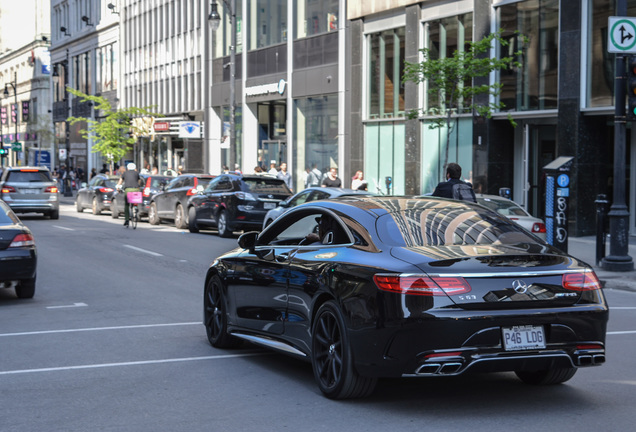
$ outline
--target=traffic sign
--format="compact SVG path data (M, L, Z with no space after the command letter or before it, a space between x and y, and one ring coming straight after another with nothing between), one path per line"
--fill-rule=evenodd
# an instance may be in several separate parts
M609 17L608 48L608 52L613 53L627 53L629 54L636 53L636 18L626 17Z
M11 149L14 151L22 151L22 144L19 142L13 142L11 146Z

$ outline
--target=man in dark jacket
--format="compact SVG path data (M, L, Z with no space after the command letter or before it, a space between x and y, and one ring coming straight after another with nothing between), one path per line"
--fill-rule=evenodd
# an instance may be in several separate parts
M432 195L437 197L441 197L453 199L453 185L460 183L466 183L460 180L462 170L460 165L456 163L449 163L446 170L446 181L439 183L436 187Z

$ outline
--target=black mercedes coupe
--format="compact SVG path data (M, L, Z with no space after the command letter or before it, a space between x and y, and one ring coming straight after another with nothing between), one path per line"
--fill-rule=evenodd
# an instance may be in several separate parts
M304 203L285 213L259 234L251 231L239 237L239 248L216 259L207 271L204 289L204 321L209 341L216 348L230 348L245 340L310 361L320 390L331 399L364 397L372 393L379 377L403 377L449 376L472 372L513 371L522 381L531 384L557 384L569 380L580 367L597 366L605 362L605 336L609 312L599 280L590 266L547 244L512 221L478 204L432 197L359 197Z

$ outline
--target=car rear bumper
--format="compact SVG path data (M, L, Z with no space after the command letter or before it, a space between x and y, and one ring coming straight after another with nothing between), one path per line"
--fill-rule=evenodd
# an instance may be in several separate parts
M0 282L30 279L36 276L37 258L35 249L21 248L14 248L0 251Z
M56 211L59 210L59 203L57 200L53 201L31 202L22 202L14 200L15 201L8 201L7 203L15 213L46 212Z

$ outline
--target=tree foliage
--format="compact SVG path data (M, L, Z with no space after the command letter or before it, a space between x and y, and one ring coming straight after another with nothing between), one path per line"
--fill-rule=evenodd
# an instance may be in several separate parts
M476 42L469 42L466 50L455 50L452 56L438 58L430 48L421 49L423 60L418 63L406 62L403 80L418 83L426 83L430 101L438 102L433 106L411 110L408 114L409 119L417 118L420 114L432 116L429 128L433 129L446 126L448 131L447 135L446 156L444 167L448 164L448 154L450 134L453 124L453 113L468 112L489 118L496 111L506 107L498 98L504 85L499 82L475 86L474 79L488 76L491 72L521 67L523 48L508 56L490 57L489 53L494 42L499 44L503 53L511 42L502 36L503 28L499 32L493 33ZM494 97L482 98L489 100L485 103L475 103L476 96L487 95ZM527 42L526 38L518 33L514 34L522 47ZM517 125L509 114L508 119L514 127Z
M87 123L87 128L80 130L81 136L87 139L93 138L93 152L99 152L111 162L117 161L124 157L135 142L135 135L145 132L135 126L132 120L134 117L155 116L161 116L150 111L150 107L141 108L135 107L120 109L113 108L109 100L101 96L88 95L77 90L67 87L67 91L77 97L83 102L89 101L100 114L98 119L71 116L67 119L71 125L82 121Z

